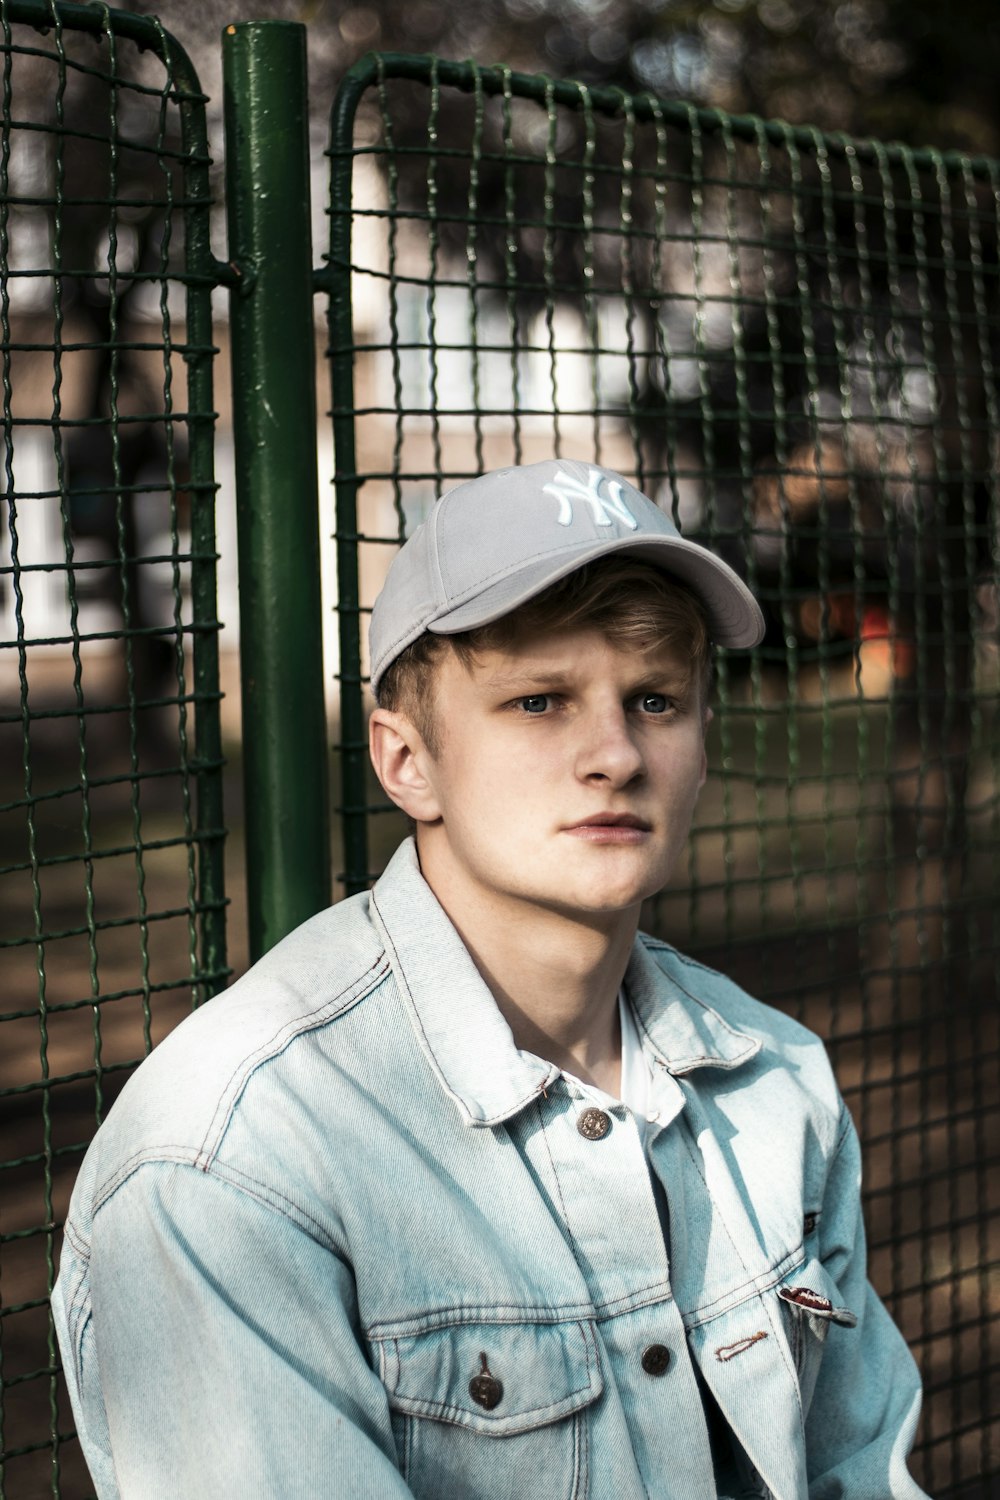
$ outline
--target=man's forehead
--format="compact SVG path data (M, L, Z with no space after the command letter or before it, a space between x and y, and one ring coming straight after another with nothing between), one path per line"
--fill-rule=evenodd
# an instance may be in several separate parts
M521 634L508 644L481 649L469 654L465 667L466 675L485 690L532 681L546 681L555 686L560 681L577 682L602 670L612 670L618 675L642 678L651 672L671 674L684 681L690 676L693 664L692 652L678 643L666 641L643 648L616 643L595 626ZM449 652L450 659L459 667L458 657Z

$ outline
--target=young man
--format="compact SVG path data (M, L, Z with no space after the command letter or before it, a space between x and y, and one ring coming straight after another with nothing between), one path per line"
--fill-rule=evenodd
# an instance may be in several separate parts
M490 474L452 491L398 555L371 621L372 757L383 786L416 827L373 890L316 916L165 1040L130 1083L93 1144L75 1191L54 1307L78 1427L100 1497L421 1497L427 1500L700 1500L742 1496L858 1500L920 1497L905 1467L920 1402L914 1362L866 1280L856 1137L817 1039L664 943L636 935L641 902L666 882L684 843L704 775L710 642L746 647L760 639L761 614L743 583L713 554L680 538L669 520L622 477L583 463L552 462Z

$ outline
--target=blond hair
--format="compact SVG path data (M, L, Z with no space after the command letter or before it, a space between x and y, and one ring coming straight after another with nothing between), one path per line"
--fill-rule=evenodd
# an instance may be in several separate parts
M704 700L707 696L711 667L709 630L702 603L683 583L638 560L610 556L584 566L494 622L452 636L425 632L394 660L382 677L376 698L380 707L406 714L433 755L440 750L439 726L434 715L434 673L445 652L452 651L468 671L479 653L506 649L527 636L577 628L591 628L601 631L615 648L641 653L662 646L673 646L689 665L688 689L697 684Z

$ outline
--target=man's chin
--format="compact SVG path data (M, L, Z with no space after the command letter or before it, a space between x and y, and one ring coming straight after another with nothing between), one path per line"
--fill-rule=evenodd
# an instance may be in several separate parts
M613 868L618 861L604 861L593 871L576 869L574 878L565 878L555 883L552 893L553 904L561 904L570 912L612 915L634 911L647 899L659 893L669 881L670 870L659 867L651 861L637 868Z
M610 921L616 918L635 915L646 898L653 895L662 887L658 884L624 885L610 888L606 886L574 888L567 883L547 897L535 896L535 903L572 920L605 919Z

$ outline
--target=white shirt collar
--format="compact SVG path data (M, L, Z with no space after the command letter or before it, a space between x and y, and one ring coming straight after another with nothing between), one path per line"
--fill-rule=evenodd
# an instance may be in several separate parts
M621 1072L618 1099L627 1106L642 1126L646 1123L650 1108L651 1073L648 1060L642 1049L641 1040L631 1007L622 988L619 992L618 1001L621 1038ZM562 1069L562 1076L588 1099L602 1106L615 1101L615 1097L594 1085L586 1083L568 1070Z

